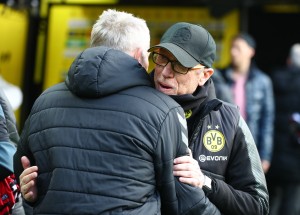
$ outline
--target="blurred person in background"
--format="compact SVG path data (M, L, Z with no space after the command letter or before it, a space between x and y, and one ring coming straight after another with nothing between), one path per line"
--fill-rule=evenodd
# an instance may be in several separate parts
M13 111L17 110L21 105L23 100L23 94L20 88L19 87L8 82L0 75L0 90L1 88L3 92L7 99L10 104Z
M214 73L211 77L212 80L215 87L215 93L218 99L219 99L225 102L234 103L233 99L233 95L231 89L227 84L225 81L225 80L221 73L218 69L214 69Z
M244 33L240 33L233 38L230 51L231 59L231 64L229 67L222 70L220 72L223 77L226 84L230 87L232 94L232 102L239 106L240 112L250 129L255 141L260 156L263 169L265 173L269 170L272 154L273 142L274 104L274 100L272 82L269 76L267 75L256 66L253 57L255 56L256 42L251 35ZM218 83L216 83L216 88L219 88ZM217 97L223 98L218 93Z
M274 146L273 156L270 169L267 175L268 186L270 193L270 215L281 215L285 214L292 215L300 215L300 131L300 42L291 47L286 67L275 70L272 74L276 108Z
M19 137L16 125L16 121L11 105L2 89L0 87L0 214L2 215L6 214L19 215L24 215L25 213L22 204L22 199L20 193L19 186L15 177L13 169L13 156L16 150L17 143L19 139Z
M148 50L150 43L150 33L145 21L127 13L113 10L105 10L93 26L91 37L91 47L79 54L70 67L66 81L47 89L36 101L26 122L14 159L15 174L20 176L21 191L25 199L31 202L34 209L34 214L135 214L148 215L205 214L221 214L208 199L202 189L181 183L173 175L173 158L188 154L187 126L182 108L170 97L154 89L147 71L148 67ZM22 160L24 155L28 157L23 174ZM29 188L36 183L36 189Z

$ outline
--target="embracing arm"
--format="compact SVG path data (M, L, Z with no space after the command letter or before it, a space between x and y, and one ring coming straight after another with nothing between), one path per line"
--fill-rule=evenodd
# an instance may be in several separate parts
M20 182L20 188L23 198L28 202L33 203L37 200L37 196L38 192L36 183L38 175L38 167L36 166L30 166L30 162L28 158L24 156L22 157L21 158L21 162L24 169L24 170L20 176L19 178Z
M17 180L20 185L20 189L23 197L27 202L28 203L32 203L36 201L37 199L37 189L36 182L38 174L38 170L37 166L31 166L33 159L33 158L32 154L28 152L27 145L27 131L29 124L29 120L27 120L22 133L20 140L18 144L17 150L13 157L14 161L14 169L16 177Z
M202 189L198 187L195 187L179 182L178 177L173 177L173 159L178 156L188 155L187 140L187 134L185 120L182 110L179 110L171 111L161 128L161 133L157 147L158 156L157 154L156 166L157 184L161 195L162 209L162 214L173 214L196 215L216 215L220 214L219 210L211 203L205 195Z

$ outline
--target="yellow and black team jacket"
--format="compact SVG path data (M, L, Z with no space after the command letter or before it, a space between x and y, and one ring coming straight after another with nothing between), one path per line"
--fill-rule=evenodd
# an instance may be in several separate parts
M172 96L185 110L188 125L189 135L189 146L192 151L194 159L198 161L200 167L203 172L212 179L212 190L206 194L212 203L215 204L222 214L229 215L264 215L268 214L269 208L268 204L269 198L264 174L261 166L260 159L255 143L246 123L240 115L237 107L231 104L215 99L214 86L210 79L204 86L198 88L193 95Z

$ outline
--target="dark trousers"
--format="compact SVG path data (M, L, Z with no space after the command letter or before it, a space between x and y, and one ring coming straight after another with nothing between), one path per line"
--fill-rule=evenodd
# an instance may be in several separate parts
M300 184L290 184L286 183L288 184L268 184L268 187L270 199L270 215L300 215Z

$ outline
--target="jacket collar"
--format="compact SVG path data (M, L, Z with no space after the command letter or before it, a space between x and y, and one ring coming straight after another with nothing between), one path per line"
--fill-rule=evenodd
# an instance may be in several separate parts
M145 69L141 66L137 60L125 53L117 50L105 47L93 47L85 50L79 54L70 67L66 81L66 84L71 91L78 96L96 98L112 94L136 86L152 86L150 79Z

